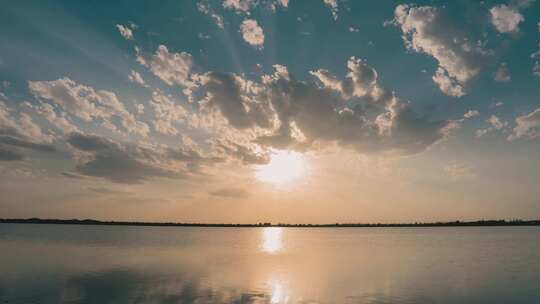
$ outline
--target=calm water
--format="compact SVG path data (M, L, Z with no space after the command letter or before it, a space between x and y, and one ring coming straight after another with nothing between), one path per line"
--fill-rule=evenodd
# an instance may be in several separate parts
M283 228L200 228L127 227L0 224L0 303L281 303L540 303L540 227L520 228L507 227L449 228L379 228L305 229Z

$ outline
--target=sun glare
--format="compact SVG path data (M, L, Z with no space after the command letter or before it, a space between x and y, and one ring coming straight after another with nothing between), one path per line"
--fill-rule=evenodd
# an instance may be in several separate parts
M271 155L271 159L269 163L265 165L258 166L256 170L256 178L260 181L270 183L277 185L284 185L294 181L304 176L306 172L307 165L304 156L300 153L292 151L274 151Z
M282 227L265 227L262 232L263 233L262 238L262 243L261 247L264 252L269 253L275 253L279 252L282 248Z

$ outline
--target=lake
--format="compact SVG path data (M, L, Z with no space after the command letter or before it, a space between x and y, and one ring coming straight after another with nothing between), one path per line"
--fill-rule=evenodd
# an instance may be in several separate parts
M0 303L292 303L398 303L505 303L540 303L540 227L354 228L212 228L99 226L17 224L0 224Z

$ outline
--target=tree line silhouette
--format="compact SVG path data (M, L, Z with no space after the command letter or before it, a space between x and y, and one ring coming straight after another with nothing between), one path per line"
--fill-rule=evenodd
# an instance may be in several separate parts
M432 222L396 223L339 223L317 224L302 224L280 223L261 222L248 224L244 223L209 223L155 222L121 221L104 221L92 219L51 219L30 218L26 219L0 219L0 223L42 224L90 225L130 226L160 226L183 227L280 227L303 228L323 228L332 227L337 228L341 227L345 228L350 227L461 227L484 226L540 226L540 220L523 220L519 219L507 220L488 220L466 221Z

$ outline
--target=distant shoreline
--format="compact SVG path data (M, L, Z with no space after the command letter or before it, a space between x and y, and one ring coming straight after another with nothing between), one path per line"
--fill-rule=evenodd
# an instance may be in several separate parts
M430 222L424 223L420 222L410 223L343 223L321 224L294 224L278 223L276 224L267 222L263 223L247 224L217 223L187 223L165 222L145 222L123 221L105 221L89 219L80 220L78 219L50 219L31 218L27 219L0 219L0 224L4 223L19 224L46 224L69 225L91 225L114 226L144 226L167 227L226 227L239 228L276 227L299 228L342 228L397 227L481 227L485 226L489 227L498 226L540 226L540 220L488 220L466 221L438 222Z

